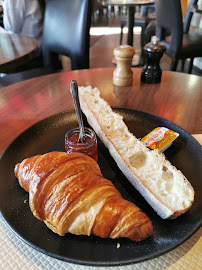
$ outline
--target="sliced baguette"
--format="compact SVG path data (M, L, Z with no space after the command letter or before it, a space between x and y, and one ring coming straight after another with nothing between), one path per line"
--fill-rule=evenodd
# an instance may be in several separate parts
M126 125L123 120L122 116L114 112L106 101L100 97L100 91L96 88L89 87L79 87L79 94L82 111L86 116L89 123L102 141L108 149L120 169L126 177L131 183L141 194L162 219L167 219L165 218L173 219L187 211L191 206L194 200L194 192L193 188L182 172L178 170L166 159L164 155L157 150L150 150L139 140L134 135L130 133Z

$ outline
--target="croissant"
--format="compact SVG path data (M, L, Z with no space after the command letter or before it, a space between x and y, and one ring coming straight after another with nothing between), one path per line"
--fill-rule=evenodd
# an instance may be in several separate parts
M52 231L62 236L69 232L78 235L89 235L93 234L103 238L113 238L125 237L135 241L143 240L152 234L153 228L152 224L148 217L136 206L132 203L123 199L120 193L110 181L104 178L97 163L91 158L80 153L51 152L43 155L37 155L26 159L16 165L14 170L17 177L22 188L29 192L29 205L34 216L45 223Z

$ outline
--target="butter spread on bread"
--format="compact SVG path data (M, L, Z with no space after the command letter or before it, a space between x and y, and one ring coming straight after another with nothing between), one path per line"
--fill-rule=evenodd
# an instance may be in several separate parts
M54 232L62 236L69 232L78 235L89 235L93 234L103 238L113 238L125 237L135 241L140 241L150 236L153 232L153 227L151 222L147 216L136 206L132 203L123 199L119 192L110 181L104 178L97 163L91 158L80 153L51 152L46 154L34 156L23 160L15 166L15 174L22 188L29 192L29 204L32 212L35 217L43 221Z
M122 116L114 112L106 101L100 97L100 91L96 88L91 88L91 86L79 87L79 93L81 108L91 126L108 149L120 169L133 186L138 190L145 199L157 213L160 217L164 219L168 218L173 219L185 212L190 208L194 200L194 192L193 188L182 172L175 167L166 159L164 155L157 150L150 150L128 130L128 128L124 122Z

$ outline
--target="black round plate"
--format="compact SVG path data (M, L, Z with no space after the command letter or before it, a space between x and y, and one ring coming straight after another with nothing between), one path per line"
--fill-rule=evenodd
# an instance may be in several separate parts
M200 196L202 180L202 148L196 140L181 128L170 122L160 117L146 113L138 111L126 109L114 109L122 115L131 132L139 139L156 127L161 126L167 127L181 134L174 142L170 148L166 150L165 154L172 164L182 171L190 181L196 191L194 203L190 210L181 216L174 220L164 220L159 217L137 191L131 185L119 169L104 146L98 138L99 161L98 162L104 176L112 181L117 188L121 193L123 197L133 202L145 212L151 220L155 229L154 234L149 238L141 242L136 243L128 239L104 239L94 236L78 236L70 234L62 237L54 233L42 222L36 219L32 214L29 208L28 201L28 194L19 185L13 171L15 164L22 161L25 158L38 154L56 150L64 151L64 135L67 130L77 126L76 116L74 111L65 112L50 117L39 122L25 131L10 144L3 154L0 161L0 206L1 214L5 221L19 237L32 247L50 256L73 263L102 266L119 265L135 263L150 259L163 254L167 252L181 244L193 234L200 226L202 222L201 211L202 206ZM84 122L87 127L88 125L85 118ZM120 243L120 248L117 248L117 243Z

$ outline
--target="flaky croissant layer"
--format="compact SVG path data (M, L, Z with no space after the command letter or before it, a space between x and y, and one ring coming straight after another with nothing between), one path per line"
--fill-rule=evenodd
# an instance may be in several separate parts
M35 217L44 221L49 228L60 235L65 235L67 232L78 235L89 235L93 234L103 238L113 238L126 237L132 240L137 241L143 240L152 234L153 228L151 222L145 214L136 206L130 202L122 198L121 195L111 182L103 177L98 164L92 159L82 154L78 153L51 152L46 154L34 156L26 159L19 163L15 167L15 174L22 188L29 192L29 204L32 212Z

